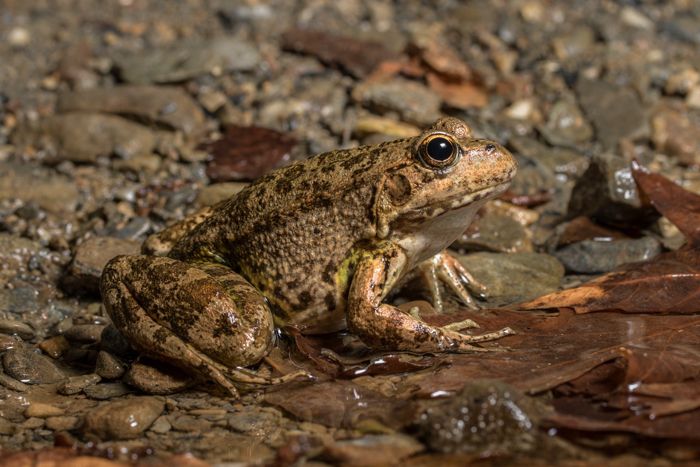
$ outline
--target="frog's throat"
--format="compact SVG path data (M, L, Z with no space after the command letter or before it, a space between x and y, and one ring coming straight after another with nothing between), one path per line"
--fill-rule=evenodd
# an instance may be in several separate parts
M406 212L400 213L395 216L380 215L377 220L377 237L384 240L390 236L392 229L392 225L399 221L402 225L412 224L419 225L424 222L442 215L448 212L458 209L485 199L497 196L506 190L510 184L510 179L508 181L487 187L478 191L459 196L452 197L442 201L413 208Z

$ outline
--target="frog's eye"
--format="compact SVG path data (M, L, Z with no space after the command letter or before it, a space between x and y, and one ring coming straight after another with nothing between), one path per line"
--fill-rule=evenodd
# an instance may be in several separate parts
M438 134L427 137L421 144L419 150L422 161L428 166L436 168L444 168L453 164L457 159L460 153L459 145L451 138L447 135L441 134Z

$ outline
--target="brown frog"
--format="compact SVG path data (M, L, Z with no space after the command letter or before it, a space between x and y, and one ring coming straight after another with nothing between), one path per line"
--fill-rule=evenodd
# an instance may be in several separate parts
M474 138L469 127L457 118L443 118L417 137L351 149L328 152L272 172L229 199L203 211L147 239L143 251L152 255L114 257L105 268L101 279L102 297L115 326L140 352L212 379L236 396L238 387L254 384L276 383L300 376L296 373L279 378L265 378L246 368L259 362L272 347L275 326L296 325L308 334L348 329L374 348L423 352L461 352L485 350L472 344L495 339L513 332L509 329L482 335L466 335L449 328L434 327L384 301L388 294L416 270L428 280L436 309L441 309L440 280L466 304L475 307L469 291L477 287L468 272L444 250L467 228L475 212L489 199L504 191L517 170L513 155L495 142Z

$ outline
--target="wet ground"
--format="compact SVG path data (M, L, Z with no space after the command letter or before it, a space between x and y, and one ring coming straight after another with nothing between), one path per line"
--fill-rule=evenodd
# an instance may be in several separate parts
M295 463L411 464L483 462L545 464L561 460L622 465L668 462L698 458L698 319L687 310L665 318L649 314L496 311L474 315L453 304L447 321L475 317L487 331L509 325L519 333L495 344L512 350L481 355L424 356L372 353L348 336L309 340L291 332L261 366L261 371L286 373L302 366L317 375L319 381L251 393L236 402L207 383L186 388L188 381L153 369L113 333L96 288L104 263L114 255L138 252L143 239L173 221L229 196L270 169L327 150L412 136L443 114L467 120L477 135L501 142L517 156L521 169L509 192L483 209L473 226L452 246L464 266L489 288L484 305L491 308L518 303L592 279L629 262L650 260L685 243L681 231L640 196L629 169L632 159L700 194L700 3L693 1L444 1L426 2L350 1L32 1L3 0L0 10L0 271L0 446L16 462L41 458L61 462L76 456L189 464L229 462L288 465ZM643 383L647 392L630 394ZM682 266L697 272L697 262Z

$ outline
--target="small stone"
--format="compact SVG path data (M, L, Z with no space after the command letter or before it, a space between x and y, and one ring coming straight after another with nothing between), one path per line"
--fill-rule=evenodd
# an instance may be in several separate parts
M20 199L26 202L33 202L37 204L43 209L55 214L73 214L77 205L79 195L75 182L69 178L47 169L29 164L20 164L0 162L0 199ZM5 252L5 248L0 248L0 251ZM23 241L33 243L26 239Z
M154 154L141 154L128 159L121 159L113 161L113 167L117 170L138 174L142 173L151 174L156 173L160 167L161 163L161 158Z
M568 99L558 101L554 104L548 113L549 117L547 123L539 128L540 131L550 144L554 145L569 146L574 146L590 141L593 135L593 129L583 115L576 103Z
M170 416L170 423L173 430L184 432L205 433L211 429L212 423L206 420L188 415Z
M76 416L55 416L46 418L45 424L46 428L56 431L65 431L72 430L76 428L80 425L80 418Z
M627 227L631 225L646 225L656 220L660 216L651 205L641 202L636 184L632 176L630 164L620 156L604 153L593 157L587 170L577 181L573 189L568 207L568 213L571 218L582 215L587 216L603 224L621 227Z
M100 348L118 357L127 358L133 357L136 353L129 343L117 329L113 324L108 324L103 330L100 342Z
M104 383L87 386L83 390L87 397L97 400L106 400L122 396L134 392L127 386L119 381L114 383Z
M95 374L88 374L86 375L74 376L66 379L58 388L58 393L65 395L71 395L80 393L86 388L90 386L95 385L100 382L101 379L99 375Z
M488 212L475 220L469 227L465 233L456 240L455 244L456 248L474 251L482 250L506 253L532 252L534 250L529 231L517 220L507 215L493 212Z
M0 435L12 435L18 427L18 425L3 417L0 417Z
M162 363L148 360L148 364L142 360L131 365L124 378L124 382L135 387L141 391L150 394L164 395L179 392L195 384L197 380L178 369L170 367Z
M622 10L620 15L621 21L629 26L641 29L650 30L654 29L654 25L653 21L641 13L638 9L631 6L625 6Z
M172 428L167 416L159 416L151 426L149 430L156 433L163 434L169 432Z
M164 410L164 402L154 397L133 397L128 399L110 402L88 412L85 418L84 429L86 433L94 434L102 440L131 439L138 437L142 432L148 429Z
M0 334L0 353L10 349L21 347L24 344L19 336L13 335Z
M68 269L68 275L64 281L64 286L71 290L82 293L90 292L95 293L99 291L99 281L103 270L108 261L119 255L136 255L140 253L140 245L139 241L108 237L92 237L77 246L73 260Z
M55 162L68 161L87 163L94 163L101 156L109 156L115 154L124 159L151 153L157 143L155 134L147 127L118 116L98 113L68 113L47 117L41 124L41 137L44 147L51 148L56 155Z
M57 359L61 357L70 347L70 344L66 338L62 335L59 335L45 340L38 344L38 347L45 353L52 358Z
M27 324L23 322L11 319L0 319L0 333L8 334L12 335L16 335L25 340L31 339L35 336L35 332L33 328Z
M220 202L233 196L250 184L243 182L223 182L206 186L198 193L197 200L197 204L201 207L212 206Z
M113 355L105 351L99 351L95 365L95 372L101 377L107 379L118 379L122 377L126 370L123 364Z
M585 274L591 274L608 272L626 263L649 260L661 253L661 246L658 240L650 237L643 237L639 239L627 239L608 241L586 240L569 245L553 253L564 265L569 272Z
M228 416L227 421L228 426L233 430L253 436L263 438L280 426L282 417L279 411L268 408L264 408L257 406L245 406Z
M509 254L480 252L457 257L460 262L474 277L477 281L486 287L486 299L489 305L498 305L528 300L553 291L557 290L564 275L564 268L556 258L547 254L533 253L519 253Z
M697 85L691 89L688 94L686 98L686 103L689 108L696 109L700 109L700 85Z
M424 450L424 446L412 437L403 434L396 433L383 435L366 435L359 438L332 442L325 447L324 457L328 457L335 463L342 465L388 465L400 463L401 460Z
M700 121L690 119L688 112L667 107L663 107L652 116L652 140L656 148L670 156L677 157L681 163L689 165L700 165Z
M4 373L0 372L0 385L1 385L11 390L19 392L25 392L29 390L29 386L21 382L16 379L9 376Z
M47 417L63 415L66 411L64 409L48 404L36 402L32 402L25 410L24 415L29 418L30 417L47 418Z
M402 120L419 125L427 125L433 123L440 115L441 98L435 93L418 82L400 78L382 82L368 82L362 83L355 88L352 95L354 99L369 108L381 113L392 111L398 113Z
M105 326L97 324L76 324L64 332L64 336L68 341L82 344L85 343L95 343L100 341L101 335Z
M31 430L43 428L45 424L45 420L43 418L33 417L28 418L22 423L18 426L25 430Z
M555 53L560 60L566 60L577 57L591 50L596 40L595 33L590 27L583 25L579 25L572 28L567 28L564 33L560 35L553 40L553 48Z
M639 98L631 88L619 86L600 80L592 80L583 78L578 80L576 88L580 104L588 118L592 121L598 140L607 148L614 148L622 138L632 139L648 135L647 113Z
M29 349L13 349L4 353L3 358L3 366L7 374L12 377L23 383L32 384L44 384L55 383L61 381L65 378L64 374L57 368L51 360Z
M30 44L32 38L31 34L29 30L20 26L11 28L7 34L7 40L10 45L15 48L22 48Z

